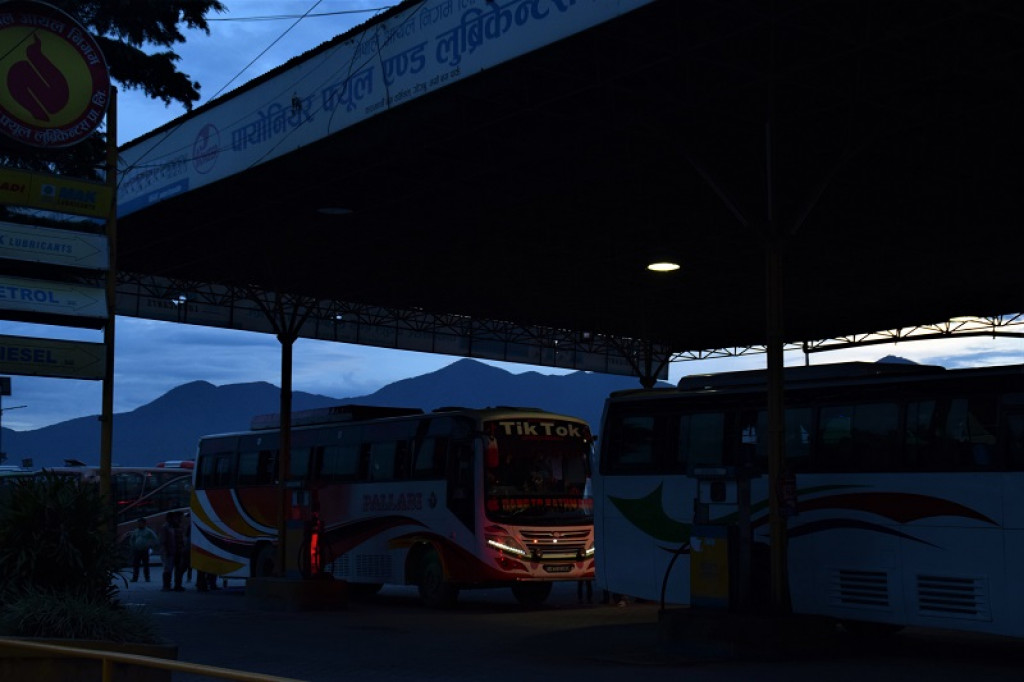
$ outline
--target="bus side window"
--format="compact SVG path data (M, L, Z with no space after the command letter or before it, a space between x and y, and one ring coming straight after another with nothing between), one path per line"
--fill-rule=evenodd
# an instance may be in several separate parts
M270 484L276 482L276 451L262 450L260 451L251 451L239 453L238 460L237 482L241 485Z
M822 428L820 442L822 456L820 460L823 469L831 471L866 472L889 471L900 468L899 406L893 403L865 403L861 404L825 407L821 411Z
M191 487L191 482L188 477L184 476L170 482L160 489L155 495L155 506L158 511L165 511L181 507L181 500L188 500Z
M231 473L233 453L221 452L201 456L198 463L198 470L196 476L196 489L204 489L228 487L232 481Z
M813 409L804 407L785 408L784 417L784 441L786 468L797 473L811 470L812 435L814 431L813 421L814 415ZM768 469L770 443L767 411L761 409L757 414L755 427L749 425L750 415L744 415L744 424L741 428L743 444L752 443L755 447L754 465L760 472L767 473Z
M369 449L367 480L374 481L383 481L395 479L396 466L397 445L395 441L371 443Z
M447 439L440 437L428 437L421 440L415 452L412 474L414 478L422 479L437 478L444 475L445 457L447 446Z
M653 472L656 468L655 443L655 418L650 415L623 415L611 421L610 440L606 447L602 447L602 457L601 466L611 472L619 473L648 471Z
M196 488L201 489L227 487L231 482L231 461L234 453L226 452L215 452L203 455L199 459L196 477Z
M930 463L929 470L948 470L955 471L999 469L1003 463L996 461L995 442L995 405L993 400L980 396L951 398L948 403L948 410L943 421L939 443L933 453L939 462Z
M296 480L304 480L308 478L310 470L310 461L312 450L309 446L300 448L292 448L289 460L289 479Z
M215 460L214 477L214 485L211 487L229 487L233 484L232 475L232 456L229 452L217 456Z
M320 479L328 481L351 480L357 478L359 471L359 453L360 449L358 444L326 445L322 450L319 472Z
M836 407L823 407L820 411L817 455L815 459L815 469L819 471L847 471L851 469L855 458L853 441L852 420L852 407L848 406Z
M939 445L937 441L934 423L936 410L936 400L909 401L905 408L904 453L905 459L904 470L926 470L930 468L928 462L936 458Z
M111 484L112 496L115 502L115 513L119 522L145 516L154 512L152 500L140 501L143 496L146 480L146 475L136 472L122 472L113 474Z
M1009 469L1017 471L1024 470L1024 412L1014 412L1006 415L1004 428L1005 456Z
M725 449L725 414L721 412L707 412L682 415L679 421L679 449L681 461L686 462L690 469L711 466L718 467L731 464L727 459Z

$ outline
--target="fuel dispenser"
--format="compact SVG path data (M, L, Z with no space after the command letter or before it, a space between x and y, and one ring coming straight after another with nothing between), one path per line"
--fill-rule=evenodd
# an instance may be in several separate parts
M743 610L749 607L752 557L752 538L750 518L750 481L754 473L749 465L737 466L711 466L693 467L692 474L698 481L697 496L694 501L694 524L691 534L690 548L691 558L691 604L696 607L736 610Z
M323 528L319 513L318 497L316 491L300 487L300 481L289 482L289 516L286 521L286 548L293 548L286 555L285 576L309 578L318 576L322 571L322 561L323 549L320 541Z

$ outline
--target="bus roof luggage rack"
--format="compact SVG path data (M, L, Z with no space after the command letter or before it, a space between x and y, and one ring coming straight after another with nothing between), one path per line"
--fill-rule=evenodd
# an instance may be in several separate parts
M347 404L322 408L317 408L292 412L292 426L301 426L341 422L361 421L380 418L405 416L423 414L423 410L416 408L390 407ZM276 429L280 427L280 412L254 416L251 422L251 430L263 430Z
M944 367L933 365L921 365L910 363L884 362L847 362L808 366L784 367L784 379L787 384L792 384L819 381L834 381L844 379L863 379L871 377L881 377L929 374L945 371ZM742 370L744 371L688 375L681 378L678 383L678 390L690 391L756 386L765 384L767 375L766 370Z

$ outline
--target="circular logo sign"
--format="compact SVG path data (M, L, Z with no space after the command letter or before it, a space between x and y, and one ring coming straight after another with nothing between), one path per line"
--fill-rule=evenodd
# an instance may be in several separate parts
M212 124L206 124L198 133L193 143L193 163L195 170L203 175L213 169L220 151L219 146L219 130Z
M105 59L93 37L76 21L56 8L43 3L14 1L0 3L0 132L21 143L36 147L48 148L67 147L80 142L99 126L105 115L110 95L110 79Z

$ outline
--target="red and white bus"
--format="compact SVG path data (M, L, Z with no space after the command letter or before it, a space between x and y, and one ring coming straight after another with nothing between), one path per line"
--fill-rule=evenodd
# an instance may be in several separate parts
M589 462L594 441L586 421L530 408L443 409L428 413L415 409L349 406L293 414L288 489L295 505L285 513L308 521L296 544L301 572L344 579L358 591L377 591L383 584L416 585L425 604L439 607L454 604L460 589L509 586L521 604L536 605L546 600L554 582L594 579L594 544ZM274 574L282 498L276 475L280 433L276 414L254 420L252 431L203 437L199 443L192 502L192 566L227 579Z
M174 511L188 512L192 481L191 461L161 463L154 467L138 466L111 466L111 487L112 511L115 521L118 541L123 541L136 524L137 518L146 518L149 526L157 530L162 526L167 512ZM82 464L72 460L64 466L31 470L23 468L11 468L0 475L0 500L2 500L4 484L12 485L18 480L47 473L75 479L81 484L100 485L100 467Z

